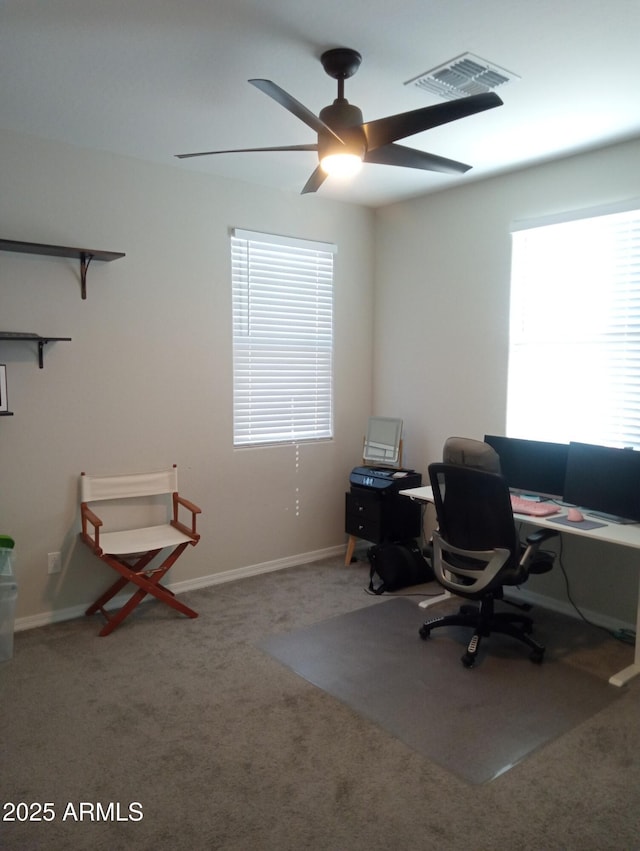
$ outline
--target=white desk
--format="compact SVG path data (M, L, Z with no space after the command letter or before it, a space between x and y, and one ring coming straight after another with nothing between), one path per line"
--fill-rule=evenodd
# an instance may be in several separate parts
M595 529L581 529L580 524L568 525L553 522L554 517L557 519L566 516L566 510L559 514L546 517L540 517L514 513L514 518L520 522L525 522L537 527L551 529L560 533L566 533L640 550L640 524L624 524L606 523L597 518L603 525ZM621 686L625 684L640 673L640 587L639 585L636 621L636 634L634 663L610 677L609 682L614 685ZM432 487L428 486L403 490L398 493L424 503L433 503Z

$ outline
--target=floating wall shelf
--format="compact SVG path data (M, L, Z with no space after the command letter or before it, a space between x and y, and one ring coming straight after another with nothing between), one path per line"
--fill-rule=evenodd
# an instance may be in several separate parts
M81 293L82 299L86 299L86 277L89 264L93 259L107 262L124 257L124 253L73 247L43 244L0 239L0 250L28 254L74 258L80 259ZM47 338L51 341L55 338Z
M38 346L38 355L39 367L43 369L43 361L44 347L48 342L63 341L71 341L71 337L64 337L42 336L34 333L20 332L0 332L0 343L19 341L25 341L36 342Z

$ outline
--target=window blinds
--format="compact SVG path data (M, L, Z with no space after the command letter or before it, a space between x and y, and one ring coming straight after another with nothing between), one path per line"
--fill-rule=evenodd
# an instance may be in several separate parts
M332 434L333 276L334 245L234 229L231 238L232 271L233 332L234 446L330 438Z
M513 233L507 431L508 435L566 442L570 440L640 448L640 210L636 209L524 229Z

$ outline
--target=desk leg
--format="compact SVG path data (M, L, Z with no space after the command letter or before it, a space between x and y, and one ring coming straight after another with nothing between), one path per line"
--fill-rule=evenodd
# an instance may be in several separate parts
M455 595L447 589L443 589L442 593L436 596L424 600L419 603L419 607L425 609L431 606L445 601Z
M349 537L345 559L345 566L349 566L353 557L356 541L357 540L356 536L350 535Z
M443 592L437 596L431 597L422 601L418 604L420 608L427 608L433 605L443 602L453 596L455 596L447 590L443 590Z
M639 584L638 595L638 600L636 626L636 634L634 658L634 663L610 677L609 682L611 684L620 687L624 685L640 673L640 586Z

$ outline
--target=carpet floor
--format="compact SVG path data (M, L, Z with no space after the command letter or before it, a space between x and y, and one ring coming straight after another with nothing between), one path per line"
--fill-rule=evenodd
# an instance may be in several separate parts
M627 684L606 707L539 747L491 782L471 783L427 757L369 717L294 672L261 647L267 641L328 623L339 629L341 616L395 605L402 600L367 596L368 570L364 560L345 568L342 554L321 561L189 592L183 599L200 613L193 621L156 602L141 606L110 637L98 637L102 617L85 617L16 634L13 660L0 665L0 848L15 851L248 851L387 851L392 848L449 851L628 851L639 848L637 811L640 804L640 728L638 721L640 679ZM516 645L491 640L474 670L465 671L460 664L462 637L443 632L422 643L415 631L425 612L404 607L413 619L400 660L418 655L421 678L431 669L430 656L441 656L444 673L434 688L463 675L481 692L494 666L504 672L517 665L524 680L543 679L548 662L538 670ZM631 663L634 649L577 620L573 630L560 629L550 614L535 608L536 634L547 646L548 661L592 675L607 689L608 675ZM380 632L374 651L374 677L381 679L382 657L392 638ZM422 711L421 728L437 727L444 701ZM473 725L484 710L475 698L459 716ZM514 711L491 697L496 726ZM397 680L388 680L392 705L398 713ZM413 604L439 589L432 587L407 601ZM49 802L48 821L34 807ZM451 601L433 607L428 614L444 611ZM347 648L344 639L333 655L338 658Z

